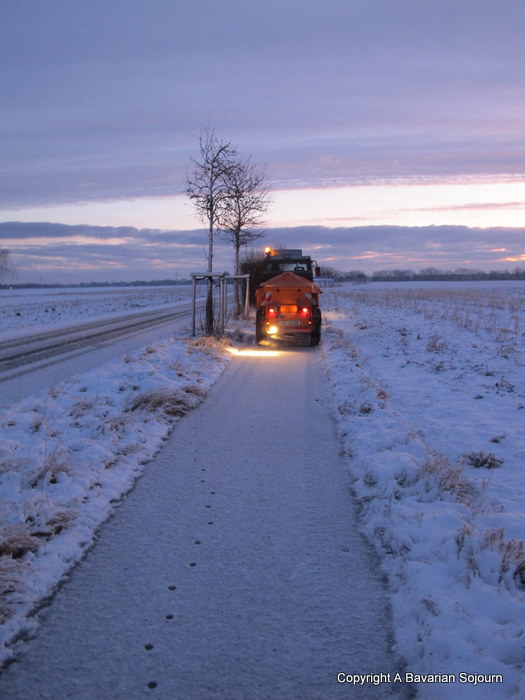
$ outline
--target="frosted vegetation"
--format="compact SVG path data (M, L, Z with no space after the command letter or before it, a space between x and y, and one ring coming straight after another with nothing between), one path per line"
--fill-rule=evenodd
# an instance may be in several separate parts
M525 587L525 507L523 426L525 414L524 332L525 286L519 286L374 285L324 293L331 329L325 330L323 347L335 396L337 422L360 506L363 530L374 543L391 586L398 645L411 670L424 668L426 673L458 673L470 671L504 676L504 684L462 687L462 697L508 697L525 695L522 677ZM454 697L458 687L452 687L448 696L444 686L425 686L423 698Z

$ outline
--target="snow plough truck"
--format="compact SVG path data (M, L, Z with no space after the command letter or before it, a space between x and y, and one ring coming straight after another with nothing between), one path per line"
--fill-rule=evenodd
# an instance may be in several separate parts
M318 345L320 341L322 316L319 304L319 296L323 291L313 281L314 275L319 276L319 269L310 256L304 256L301 250L274 250L266 248L266 257L262 266L262 282L257 288L255 297L256 305L256 340L258 344L270 339L299 341L303 344Z

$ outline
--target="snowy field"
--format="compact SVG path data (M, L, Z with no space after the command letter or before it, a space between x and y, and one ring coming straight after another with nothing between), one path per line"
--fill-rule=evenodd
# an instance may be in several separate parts
M524 663L525 659L525 483L523 478L525 406L525 286L521 284L419 284L378 284L324 293L323 303L330 330L325 329L323 347L335 397L337 421L359 501L364 532L375 545L391 588L398 649L407 661L409 671L421 674L454 675L455 685L420 685L421 698L498 698L525 697Z
M63 327L75 323L131 313L137 311L162 307L182 301L191 301L192 285L181 285L165 287L103 287L36 289L0 289L0 326L3 339L25 334L29 331L35 332Z
M418 687L422 698L457 698L499 698L524 697L525 604L525 489L520 471L524 460L525 376L524 372L525 284L499 283L376 284L323 290L324 329L322 348L334 397L334 413L360 505L362 528L379 553L390 586L398 647L410 673L432 675ZM97 528L161 446L176 419L199 403L231 357L221 343L171 338L83 374L1 411L0 478L0 663L11 656L10 640L33 630L32 607L51 593L65 572L82 557ZM178 293L189 295L191 288L23 292L17 290L0 292L0 320L3 332L10 335L129 310L172 303Z

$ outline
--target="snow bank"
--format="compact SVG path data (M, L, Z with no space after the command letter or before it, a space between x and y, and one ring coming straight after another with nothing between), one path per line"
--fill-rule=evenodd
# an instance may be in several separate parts
M73 565L80 560L94 540L96 530L145 468L168 435L176 419L197 406L227 364L227 355L220 343L209 339L194 340L170 339L81 375L76 379L53 387L48 393L31 397L0 412L0 428L3 438L0 449L0 664L12 655L8 643L18 636L30 632L35 626L30 614L36 603L45 599Z
M323 348L334 393L336 418L360 506L362 529L377 548L390 584L399 652L406 658L409 672L435 679L452 676L454 683L419 683L421 698L504 698L525 696L523 673L525 634L523 607L525 600L525 488L522 475L525 452L522 439L525 402L524 343L525 287L447 289L445 285L421 289L406 287L384 289L377 285L325 294Z

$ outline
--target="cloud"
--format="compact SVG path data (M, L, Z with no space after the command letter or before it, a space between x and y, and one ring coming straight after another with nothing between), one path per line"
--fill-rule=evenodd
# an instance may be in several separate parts
M186 170L196 149L195 135L209 119L221 135L264 165L275 188L315 186L318 182L346 184L413 177L522 172L524 151L522 138L525 46L520 33L525 20L525 4L515 2L502 9L490 0L443 0L433 3L409 0L398 3L385 0L301 0L269 0L262 2L199 0L187 2L127 0L125 14L120 0L78 0L74 3L29 1L0 3L0 41L4 50L0 90L5 97L0 116L4 170L1 174L0 203L4 208L178 194L183 190Z
M40 222L36 224L26 223L0 223L0 246L9 248L19 281L76 282L187 278L191 273L204 270L207 234L204 229L181 231L174 230L138 229L126 227L71 226ZM343 227L304 226L268 229L260 244L261 250L266 243L293 248L301 248L321 264L343 270L362 270L368 273L381 269L408 268L417 270L430 266L451 270L466 266L484 270L507 269L523 261L525 245L525 229L497 228L480 229L461 226L437 226L417 227L383 226ZM215 270L232 272L232 248L216 238Z
M461 211L484 210L498 210L516 209L521 210L525 209L525 201L515 201L511 202L474 202L457 205L450 204L446 205L426 207L417 207L417 211L432 211L436 212L445 211Z

